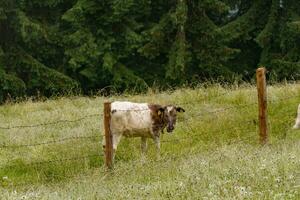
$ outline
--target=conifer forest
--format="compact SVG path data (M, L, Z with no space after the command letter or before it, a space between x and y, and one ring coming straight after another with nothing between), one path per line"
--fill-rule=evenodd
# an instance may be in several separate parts
M16 98L26 96L51 96L71 93L90 94L104 88L108 91L113 90L120 92L128 91L143 92L152 87L167 88L199 83L212 80L224 83L231 83L235 81L251 81L254 77L257 66L266 66L268 70L268 77L276 81L300 79L300 0L294 0L43 0L0 0L0 103L9 98Z

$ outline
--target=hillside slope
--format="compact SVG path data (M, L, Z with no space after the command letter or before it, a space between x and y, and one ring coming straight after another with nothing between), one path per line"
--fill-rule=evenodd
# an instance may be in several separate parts
M106 98L100 97L89 98L85 97L62 98L43 102L29 102L0 106L0 192L3 199L64 199L68 198L95 199L225 199L239 198L268 199L274 198L295 199L300 198L300 131L290 129L294 122L296 109L300 101L300 85L281 85L268 87L269 113L270 145L262 147L258 144L257 121L257 103L256 87L249 85L238 87L203 86L195 89L180 89L170 92L158 93L151 91L144 95L135 96L125 95ZM117 99L141 102L151 102L165 104L173 103L184 107L186 112L179 116L177 127L174 134L164 134L162 140L162 155L160 159L156 158L153 142L150 143L146 161L142 162L140 158L140 139L122 139L116 156L115 169L112 173L107 173L103 165L101 141L102 137L102 106L104 101Z

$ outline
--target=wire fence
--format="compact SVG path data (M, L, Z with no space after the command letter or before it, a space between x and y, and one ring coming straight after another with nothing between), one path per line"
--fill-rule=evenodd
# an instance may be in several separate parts
M182 142L199 139L200 132L195 130L193 120L200 120L201 117L210 116L228 111L241 111L246 108L250 108L252 109L259 104L256 102L251 102L251 103L235 105L230 105L212 110L207 111L195 112L187 117L181 118L180 117L180 121L185 125L181 126L187 130L188 135L177 138L162 140L161 143L175 143ZM232 122L233 125L219 128L220 129L213 128L208 131L220 135L229 131L230 130L238 132L248 132L247 137L238 138L234 141L229 142L238 142L248 140L257 136L252 134L257 132L257 123L258 123L256 118L251 118L247 120L243 119L242 122L238 123L235 121ZM47 145L60 144L69 141L77 140L80 141L91 140L95 140L100 143L102 140L96 140L103 137L101 133L99 135L81 136L74 136L57 139L48 141L44 141L35 143L23 144L12 144L4 143L0 144L0 150L11 149L15 149L28 148ZM102 114L91 114L75 119L63 119L55 121L28 125L4 126L0 126L0 129L4 130L32 128L48 126L59 124L76 123L90 118L97 117L102 117ZM53 163L62 163L72 161L81 161L92 158L99 157L104 157L103 152L84 156L78 156L66 158L62 158L50 160L46 160L31 162L24 164L27 166L37 167L43 165L47 165ZM291 95L286 97L268 100L268 102L274 104L282 102L286 102L287 100L298 99L300 98L299 94L295 95ZM117 111L128 112L139 112L144 111L149 109L121 109ZM14 169L14 165L6 165L0 166L0 170L4 170L9 171L10 169ZM216 99L230 94L227 92L216 95L211 98ZM253 131L245 130L245 129L245 125L252 125ZM192 102L183 102L179 105L192 105ZM289 124L283 128L288 130ZM282 122L286 122L283 119ZM1 180L0 183L1 186Z
M7 126L8 127L0 126L0 129L8 130L12 129L29 128L33 128L37 127L53 125L63 123L73 123L85 120L86 119L94 117L100 117L104 114L91 114L80 118L71 120L69 119L64 119L50 122L38 123L40 124L27 125ZM253 102L255 103L251 103L240 105L230 106L211 111L204 111L198 114L193 116L193 117L210 114L222 112L233 109L237 109L246 108L250 106L257 105L257 102ZM297 98L300 100L300 95L293 95L291 96L285 97L274 100L269 100L270 103L274 103ZM144 109L118 109L118 111L127 112L137 112L149 110L146 108ZM228 92L220 94L212 98L217 98L222 97L229 94ZM191 103L193 102L183 102L178 104L182 105L193 104Z
M94 139L102 137L103 136L96 136L92 135L94 136L76 136L70 137L54 140L37 143L29 144L6 145L0 145L0 149L9 148L15 148L30 147L34 147L39 146L52 144L66 142L64 141L77 140L81 140Z
M270 103L277 103L282 101L294 99L299 98L299 102L300 100L300 94L296 94L298 95L293 95L281 98L280 98L273 100L269 100Z
M33 162L27 163L22 163L22 166L29 166L33 167L35 166L46 165L52 163L63 163L69 161L71 161L84 160L88 158L99 157L103 156L103 152L102 154L94 154L83 156L79 156L67 158L62 158L50 160L40 161ZM4 166L1 166L0 169L6 169L10 170L14 168L14 166L12 165L8 165Z
M8 130L13 129L31 128L35 128L37 127L53 125L63 123L73 123L77 122L82 121L89 118L99 116L99 117L103 115L101 114L90 114L92 115L87 115L83 117L77 119L71 120L66 119L60 120L49 122L45 123L47 122L31 125L25 125L9 126L6 127L0 126L0 129Z
M99 138L103 136L96 136L92 135L94 136L77 136L59 139L57 140L48 141L44 142L31 144L9 145L0 145L0 148L13 148L30 147L59 143L70 140L83 140L88 139ZM46 126L53 125L61 123L73 123L77 122L93 117L99 117L103 115L101 114L92 114L73 120L67 120L67 119L50 122L46 123L42 123L31 125L22 125L6 127L1 127L0 125L0 129L5 129L7 130L12 129L33 128L42 126ZM257 102L253 102L255 103L251 103L240 105L230 106L218 109L211 111L203 111L190 116L190 117L182 119L182 121L188 121L195 118L195 117L206 116L210 114L222 113L228 110L238 109L249 108L250 106L257 105ZM291 99L298 98L300 97L300 95L293 95L295 96L290 96L270 101L273 103ZM149 109L131 109L123 110L121 109L117 111L132 112L138 112L143 111ZM252 120L244 122L246 123L257 123L255 118ZM218 96L219 97L224 95L228 95L228 93L225 93ZM191 125L185 124L186 125L191 129ZM231 129L232 127L228 128Z
M31 144L8 145L0 145L0 148L15 148L30 147L59 143L70 140L81 140L99 138L103 136L96 136L92 135L94 136L77 136L64 138L56 140L49 141ZM5 130L13 129L32 128L36 127L53 125L61 123L73 123L77 122L93 117L99 117L103 115L101 114L92 114L73 120L67 120L67 119L50 122L46 123L42 123L31 125L22 125L6 127L1 127L0 125L0 129L7 129ZM182 119L181 121L188 121L195 118L195 117L206 116L210 114L222 113L228 110L238 109L249 108L250 106L257 105L257 101L253 103L246 104L240 105L230 106L218 109L211 111L203 111L190 116L190 117ZM299 98L300 96L300 95L293 95L295 96L291 96L274 100L270 101L273 103L295 98ZM143 111L149 109L131 109L123 110L121 109L117 111L132 112L138 112ZM245 123L253 123L257 124L256 119L251 119L253 120L245 121ZM190 130L192 126L185 123L189 128ZM225 93L219 96L221 96L229 93ZM231 129L234 127L231 127L227 129Z

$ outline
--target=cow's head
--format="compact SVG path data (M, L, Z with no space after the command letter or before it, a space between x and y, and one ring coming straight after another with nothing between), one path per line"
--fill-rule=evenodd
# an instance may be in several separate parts
M163 118L163 120L166 126L167 132L170 133L174 130L176 124L177 116L177 112L185 112L185 110L183 108L171 105L170 105L163 107L159 109L159 111L161 114Z

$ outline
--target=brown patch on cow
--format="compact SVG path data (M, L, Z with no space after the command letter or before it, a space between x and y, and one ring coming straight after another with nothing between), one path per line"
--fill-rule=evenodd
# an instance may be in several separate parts
M149 104L148 107L149 108L151 112L152 124L152 130L156 137L160 135L160 131L162 132L166 125L164 121L164 109L166 109L162 106L157 104Z

